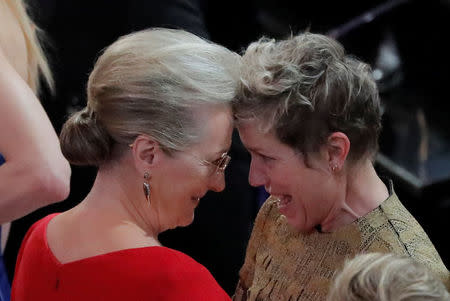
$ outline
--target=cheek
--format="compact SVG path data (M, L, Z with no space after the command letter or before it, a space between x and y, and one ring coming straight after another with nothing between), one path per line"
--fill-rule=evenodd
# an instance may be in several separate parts
M183 171L177 177L176 181L172 181L173 188L177 193L177 197L187 202L190 207L191 205L191 198L204 195L208 189L208 184L207 169L203 166L194 165L190 165L184 167Z
M310 176L309 180L304 180L302 184L297 188L295 193L297 197L295 197L298 209L302 210L307 214L307 219L312 222L317 223L321 222L321 220L331 208L334 204L334 200L331 196L330 189L326 182L322 181L320 177L315 179L314 176Z
M203 186L201 179L197 176L192 173L186 173L174 179L171 179L171 184L169 188L170 189L169 193L172 193L177 199L181 199L188 200L192 197L199 193L202 193Z
M293 189L298 186L297 178L295 173L293 173L290 169L285 167L281 165L274 165L266 167L266 175L270 180L271 186L279 188L287 194L290 194Z
M168 208L172 210L181 203L179 202L187 202L195 191L195 189L199 186L198 182L198 171L190 164L182 162L178 162L170 166L165 166L164 171L163 171L157 188L161 197L161 201L171 208Z
M314 173L304 173L293 176L289 179L290 180L286 179L285 183L290 183L290 188L293 198L296 202L298 207L303 207L303 209L301 210L314 211L320 206L324 191L321 182Z
M187 176L188 177L178 177L167 189L167 193L165 199L166 202L165 211L171 221L172 227L187 226L193 222L195 208L197 207L198 203L190 199L201 191L200 185L191 177Z

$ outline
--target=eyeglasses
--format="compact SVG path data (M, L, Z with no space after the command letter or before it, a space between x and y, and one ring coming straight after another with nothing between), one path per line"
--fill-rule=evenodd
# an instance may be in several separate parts
M211 166L215 168L213 172L210 173L210 176L223 173L227 167L231 159L231 155L230 157L225 151L217 160L211 161L200 159L192 154L186 153L194 157L199 160L203 165L207 165ZM133 148L134 144L127 145L131 148Z
M231 158L227 153L223 153L219 159L213 161L201 160L202 163L206 165L209 165L215 167L215 170L209 175L219 174L224 173L224 172L228 165L231 159Z

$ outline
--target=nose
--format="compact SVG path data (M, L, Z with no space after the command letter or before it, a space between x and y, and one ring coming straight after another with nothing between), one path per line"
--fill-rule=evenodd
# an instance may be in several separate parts
M267 177L265 173L262 169L260 165L255 161L257 160L252 159L251 161L249 175L249 181L250 185L256 187L265 185L267 181Z
M223 172L221 173L217 173L213 175L208 179L210 179L209 184L209 190L215 191L216 192L220 192L224 190L226 185L225 182L225 176Z

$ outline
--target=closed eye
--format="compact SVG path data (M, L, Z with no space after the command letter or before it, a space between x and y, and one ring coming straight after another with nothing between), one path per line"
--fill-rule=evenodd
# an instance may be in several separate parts
M261 153L253 151L250 151L251 155L259 157L264 161L266 162L276 160L276 159L270 156L265 155Z
M226 152L224 153L217 159L209 162L215 165L220 167L224 162L228 162L224 164L227 164L229 162L230 158ZM227 161L227 157L229 158Z
M211 162L211 163L215 165L219 165L223 159L223 157L219 157L219 158L209 162Z
M261 154L257 154L265 161L271 161L275 160L275 158Z

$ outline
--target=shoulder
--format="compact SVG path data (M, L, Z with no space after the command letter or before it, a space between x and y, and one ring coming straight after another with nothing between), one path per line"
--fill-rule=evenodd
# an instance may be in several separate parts
M208 270L202 265L189 256L181 252L165 247L148 247L136 252L132 259L144 274L154 274L155 269L162 268L157 272L157 277L161 277L165 278L169 281L176 281L183 278L183 279L187 276L193 276L213 280L212 276Z
M191 274L201 274L210 275L208 270L202 265L189 256L179 251L165 247L146 247L136 251L133 257L136 259L148 259L143 262L139 262L139 266L152 268L160 266L164 268L161 274L166 274L167 277L175 279L182 275Z
M123 269L122 275L127 275L127 281L132 282L136 289L142 288L143 292L147 291L150 283L156 288L151 293L153 298L162 298L157 300L190 300L189 298L197 300L207 300L202 298L208 298L216 300L223 300L219 296L227 298L227 295L219 285L209 271L202 265L184 253L165 247L148 247L128 251L121 256L120 252L114 255L114 265Z
M22 245L26 245L24 244L32 237L36 237L36 236L44 238L48 223L56 216L60 213L55 213L53 214L47 215L47 216L35 222L29 229L26 234L24 239L23 240Z
M45 281L37 282L36 278L32 283L37 283L45 289L49 289L53 295L55 287L53 283L58 283L61 299L82 300L88 295L90 300L141 300L180 301L197 300L201 301L218 300L229 300L228 296L205 268L188 256L180 252L163 247L146 247L142 248L128 249L91 257L67 263L49 271L48 269L42 270L42 263L38 262L39 272L34 274ZM26 278L30 270L28 269L24 274Z
M27 232L23 240L17 257L15 270L16 276L21 267L22 262L25 261L34 266L35 259L38 258L46 252L47 252L46 231L47 225L51 219L58 214L51 214L38 221L33 224ZM28 255L23 255L26 253Z
M277 239L291 233L289 228L286 223L283 216L279 212L277 204L279 200L271 196L264 202L264 203L260 209L255 220L246 252L246 262L253 262L256 253L257 253L261 246L278 248L278 244Z
M357 220L357 223L363 231L371 231L375 229L381 230L385 229L394 230L398 227L405 229L403 230L413 227L420 227L415 219L403 205L400 201L393 188L393 184L390 180L385 182L389 192L389 197L385 200L376 208Z
M448 274L446 269L436 249L423 228L408 210L403 205L392 189L392 194L377 208L364 217L357 221L362 234L362 250L367 251L390 252L397 254L409 256L422 263L440 274Z
M381 230L388 230L399 234L399 238L402 239L401 234L411 231L418 235L427 237L421 226L408 210L404 206L392 188L391 188L389 197L376 208L365 216L359 219L359 225L364 223L371 226L370 228L375 228ZM364 230L371 230L367 226Z
M278 209L278 199L270 196L264 203L260 209L255 220L252 231L251 238L251 244L255 247L261 242L265 240L271 229L275 228L277 224L277 220L282 217L281 216Z
M278 210L278 199L272 196L270 196L264 203L261 207L258 213L255 221L255 225L257 224L261 224L263 225L267 223L276 220L279 216L280 218L280 214Z
M259 212L260 214L263 213L267 213L271 212L275 209L277 209L277 204L279 200L276 198L272 196L269 196L263 204Z

